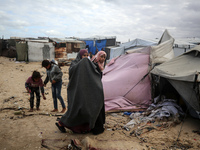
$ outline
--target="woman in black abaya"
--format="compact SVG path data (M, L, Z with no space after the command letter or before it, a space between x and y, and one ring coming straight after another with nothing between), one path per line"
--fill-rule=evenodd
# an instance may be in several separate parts
M83 49L78 53L77 57L71 64L69 70L69 82L67 90L68 104L68 108L67 112L63 115L58 123L55 123L61 132L66 132L65 127L71 130L75 133L86 133L91 132L94 134L101 134L104 130L105 118L104 97L103 88L101 80L101 71L99 71L98 65L92 62L87 58L88 54L87 50Z

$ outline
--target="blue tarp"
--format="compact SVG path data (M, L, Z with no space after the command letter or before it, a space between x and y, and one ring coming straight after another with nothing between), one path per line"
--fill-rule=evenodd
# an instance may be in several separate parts
M89 48L88 50L89 54L91 51L94 56L96 49L96 48L100 51L103 47L105 51L105 49L107 40L99 40L93 41L95 40L84 40L86 43L86 47L88 44Z

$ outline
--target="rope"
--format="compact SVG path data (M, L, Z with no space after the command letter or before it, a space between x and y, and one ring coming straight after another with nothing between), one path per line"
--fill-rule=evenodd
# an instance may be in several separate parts
M154 67L150 70L149 71L146 75L144 75L142 79L137 82L131 89L126 92L123 96L124 97L134 88L143 80L145 79L150 72Z
M183 120L178 136L177 139L175 143L175 146L177 146L177 143L179 139L180 135L184 122L186 118L186 116L189 110L189 108L188 106ZM190 96L190 101L192 96L193 90L194 90L195 93L195 89L197 80L198 74L195 74L194 85L193 84L193 89L191 93Z

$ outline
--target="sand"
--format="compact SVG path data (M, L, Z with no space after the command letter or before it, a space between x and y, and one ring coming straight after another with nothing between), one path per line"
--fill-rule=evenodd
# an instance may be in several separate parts
M99 135L92 135L91 133L85 134L75 134L68 130L67 133L61 133L55 125L56 119L61 117L62 113L50 113L53 108L53 101L52 99L50 83L49 82L45 88L45 92L46 100L41 99L40 107L39 111L28 112L29 108L29 94L27 93L24 85L27 78L31 75L34 70L38 70L43 75L42 79L44 80L46 76L46 70L41 67L41 62L17 62L12 59L4 57L0 57L0 133L0 149L13 150L24 149L28 150L37 149L66 149L71 147L71 140L75 139L80 142L81 149L93 149L91 148L112 150L113 149L120 150L129 149L145 150L158 149L156 150L165 149L186 149L195 150L200 149L200 136L196 131L200 131L200 120L193 118L188 115L183 122L176 124L171 121L157 121L153 123L149 123L141 130L141 134L137 136L132 132L139 128L142 129L142 126L136 126L128 131L122 127L130 121L129 116L122 114L124 112L106 113L106 117L105 132ZM63 66L62 68L63 74L63 82L62 95L67 105L67 95L68 73L68 66ZM62 108L59 102L59 112Z

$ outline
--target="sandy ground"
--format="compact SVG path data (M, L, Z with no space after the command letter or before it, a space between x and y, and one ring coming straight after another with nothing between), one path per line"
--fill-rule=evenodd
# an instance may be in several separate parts
M61 113L51 113L53 106L53 102L51 94L51 88L49 82L45 88L46 101L41 98L40 111L28 112L29 108L29 95L26 91L24 85L26 80L32 73L32 71L37 70L43 75L43 81L46 75L45 69L41 67L41 62L31 62L27 63L23 62L16 62L8 58L0 57L0 133L0 149L5 150L26 149L30 150L35 149L65 149L70 148L71 139L78 139L83 149L90 149L94 148L99 149L105 149L110 150L114 149L118 150L119 149L123 150L128 149L147 150L156 149L158 150L163 149L186 149L195 150L200 149L200 135L194 131L200 131L200 120L190 117L186 117L184 123L175 124L170 121L149 123L143 129L140 135L136 136L133 132L135 129L142 128L141 126L137 126L128 131L123 128L124 125L130 121L129 116L123 114L123 112L113 113L107 113L106 116L105 133L98 135L92 135L91 133L85 134L75 134L67 130L67 133L61 133L55 125L56 119L62 115ZM63 74L63 82L62 95L67 105L67 98L68 70L68 66L62 67ZM147 130L147 127L155 127L151 130ZM61 111L61 106L59 102L59 111Z

